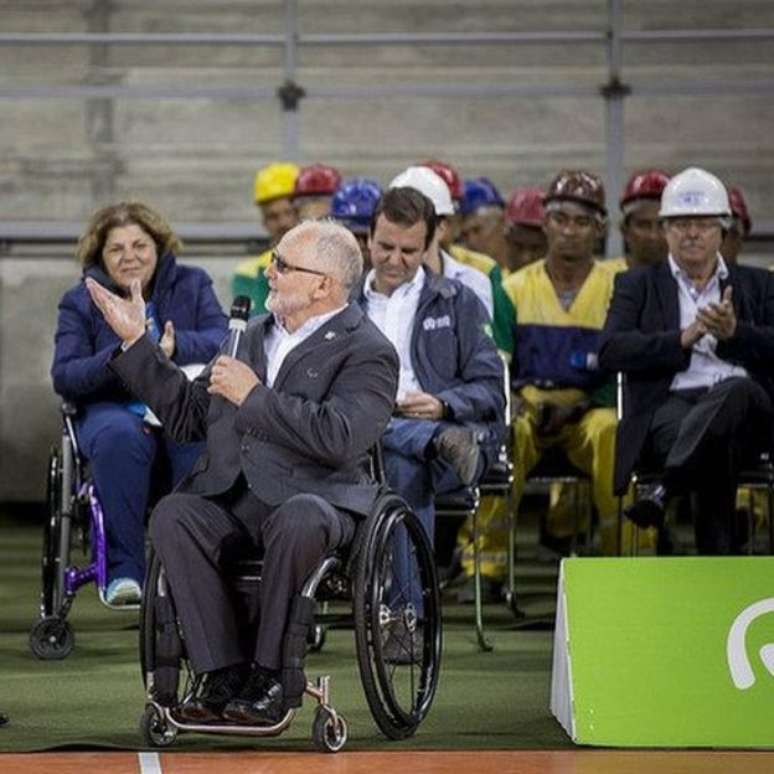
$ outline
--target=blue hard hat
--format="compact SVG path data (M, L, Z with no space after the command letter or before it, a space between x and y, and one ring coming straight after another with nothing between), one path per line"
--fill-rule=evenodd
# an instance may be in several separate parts
M481 177L477 178L464 180L464 192L461 204L461 212L465 215L471 214L481 207L490 206L505 207L505 203L500 193L492 182L487 177Z
M344 181L333 196L331 204L331 216L352 230L368 229L374 209L382 194L381 185L374 178L356 177Z

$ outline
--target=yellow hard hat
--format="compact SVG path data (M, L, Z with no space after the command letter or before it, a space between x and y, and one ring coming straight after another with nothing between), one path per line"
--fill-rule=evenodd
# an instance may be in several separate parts
M257 172L254 183L254 197L256 204L262 204L277 198L292 196L296 180L299 173L299 167L295 164L287 162L276 162L268 165Z

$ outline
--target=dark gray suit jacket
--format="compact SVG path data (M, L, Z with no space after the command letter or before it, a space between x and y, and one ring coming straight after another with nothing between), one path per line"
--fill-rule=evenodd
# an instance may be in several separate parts
M253 494L270 505L278 505L297 493L318 494L337 507L364 515L368 513L376 495L376 486L369 475L368 452L381 436L391 416L398 386L399 362L394 348L356 304L350 304L287 355L271 389L259 383L239 408L223 398L208 395L209 367L192 383L146 336L109 363L133 394L150 406L161 420L168 434L178 441L206 440L206 449L177 491L212 496L228 491L242 470ZM267 373L263 339L274 322L270 314L253 318L240 342L238 357L251 366L263 382Z
M615 488L617 493L623 493L628 485L630 475L642 452L656 408L667 398L674 374L689 368L691 352L680 345L680 316L677 284L667 261L654 267L629 270L618 275L601 342L599 357L600 367L610 371L623 371L626 375L623 419L618 426L616 455ZM743 266L729 266L729 276L721 285L721 293L730 283L738 328L732 339L718 343L716 354L725 361L741 365L774 398L774 278L771 272Z

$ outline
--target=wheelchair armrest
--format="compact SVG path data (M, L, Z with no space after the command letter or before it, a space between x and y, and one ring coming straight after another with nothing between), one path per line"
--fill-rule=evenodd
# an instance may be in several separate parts
M64 400L61 405L61 411L64 416L69 417L73 417L77 416L78 412L78 408L75 403L70 401Z

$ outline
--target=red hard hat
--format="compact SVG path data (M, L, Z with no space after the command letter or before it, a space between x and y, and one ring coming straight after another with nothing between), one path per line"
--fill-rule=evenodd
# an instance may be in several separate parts
M632 175L628 181L620 201L620 207L623 209L625 205L632 201L639 199L645 199L660 200L663 191L670 179L669 175L661 170L655 169L650 169L637 172Z
M527 187L514 190L507 204L505 212L506 226L521 225L540 227L542 223L544 214L543 200L546 193L540 187Z
M334 195L341 182L341 175L336 169L330 166L321 164L315 164L301 168L296 181L293 196Z
M463 198L464 192L462 180L455 168L443 162L436 160L427 160L418 165L428 167L442 178L449 188L452 199L460 201Z
M586 171L576 170L563 170L554 179L549 186L544 199L544 204L554 201L560 201L564 200L577 202L597 210L602 216L606 216L605 195L603 183L597 175Z
M751 220L744 197L740 189L735 187L728 187L729 203L733 216L737 218L742 222L746 236L750 233L752 226Z

